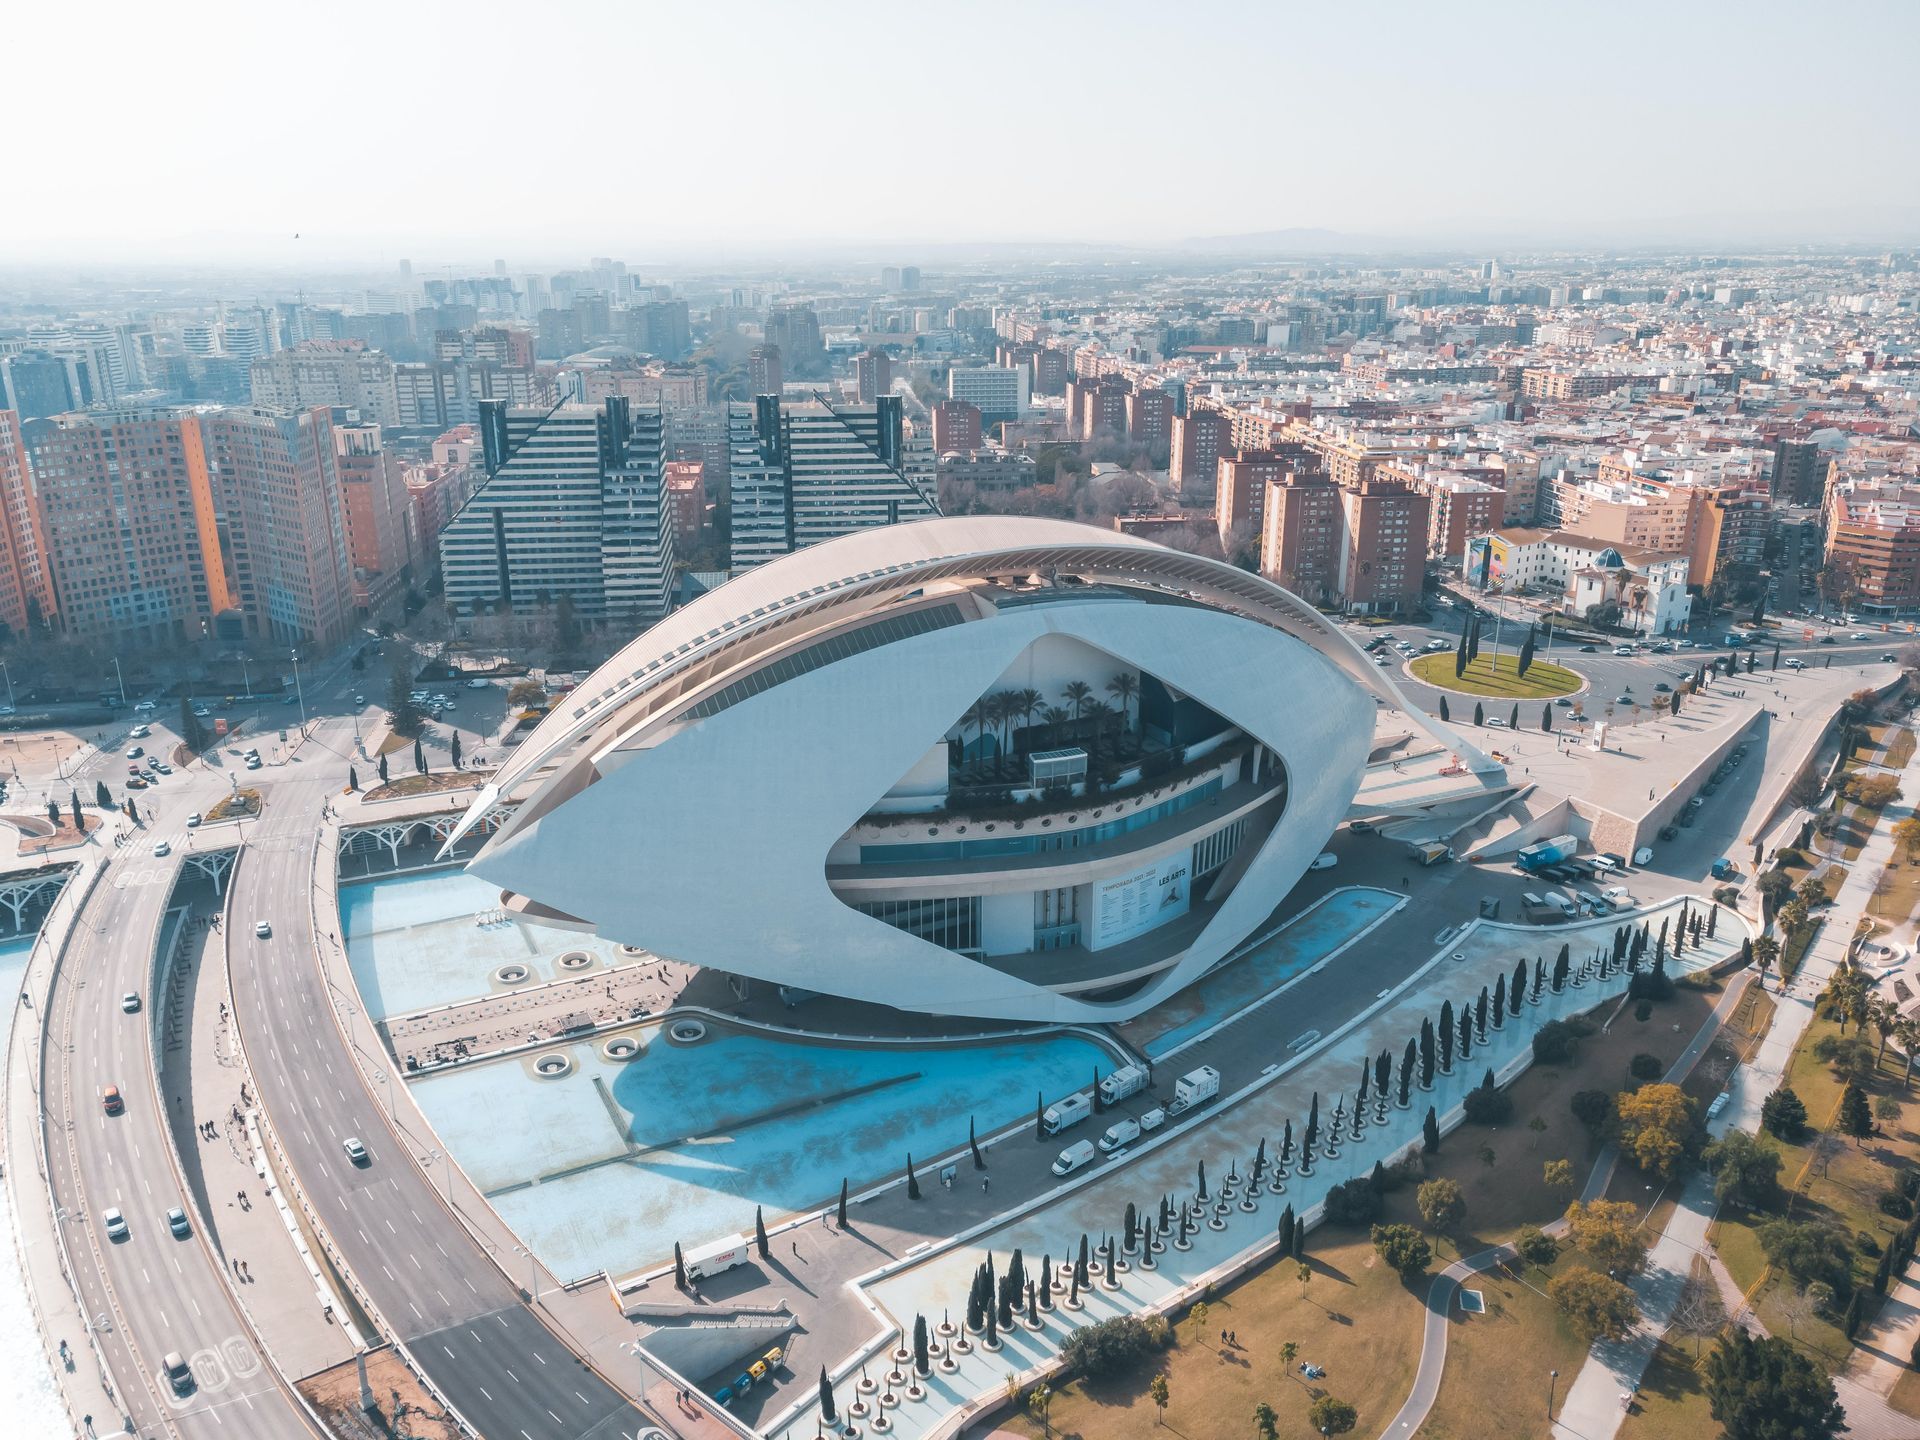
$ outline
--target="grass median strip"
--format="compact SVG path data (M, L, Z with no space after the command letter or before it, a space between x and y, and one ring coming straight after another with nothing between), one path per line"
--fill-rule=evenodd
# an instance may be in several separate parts
M1450 651L1416 658L1409 667L1416 678L1436 688L1488 698L1518 700L1550 698L1573 693L1581 687L1581 677L1572 670L1535 658L1524 676L1519 675L1517 654L1494 655L1486 650L1459 675L1455 674L1456 655Z

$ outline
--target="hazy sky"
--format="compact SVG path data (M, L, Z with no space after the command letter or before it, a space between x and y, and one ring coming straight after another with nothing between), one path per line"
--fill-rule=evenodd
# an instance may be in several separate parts
M285 266L344 259L508 260L515 267L594 254L670 259L847 245L1006 241L1163 245L1198 236L1308 227L1413 242L1905 240L1920 238L1920 115L1913 98L1920 2L1866 0L1718 3L1135 3L1131 0L905 3L494 3L110 3L14 5L0 22L0 67L10 120L0 261L243 259Z

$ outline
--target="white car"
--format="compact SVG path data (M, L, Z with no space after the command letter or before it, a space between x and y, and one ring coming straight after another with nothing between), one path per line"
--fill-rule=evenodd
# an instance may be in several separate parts
M142 700L133 706L135 713L152 714L157 708L156 702L149 700Z
M254 932L257 938L270 938L272 933L270 922L264 920L256 921Z
M1797 658L1788 658L1783 663L1784 668L1799 670L1806 668L1805 662Z
M467 684L467 688L471 690L480 690L488 688L489 682L484 679L472 679Z
M149 737L151 733L150 727L145 724L138 724L129 731L129 739L143 739Z
M1334 868L1338 863L1338 856L1333 852L1322 852L1311 863L1309 868L1316 871Z
M196 706L192 712L195 717L201 719L210 718L211 714L211 710L203 706Z
M165 857L171 854L171 847L169 841L161 840L154 844L152 852L155 857Z
M110 1241L123 1241L128 1237L129 1231L125 1217L119 1209L110 1207L104 1210L102 1216L105 1231Z

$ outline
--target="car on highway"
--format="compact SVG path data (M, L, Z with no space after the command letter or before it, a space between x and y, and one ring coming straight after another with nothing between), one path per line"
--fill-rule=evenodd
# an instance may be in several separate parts
M107 1115L118 1115L124 1112L124 1102L117 1085L108 1085L103 1087L101 1095L103 1110Z
M131 760L137 760L145 754L143 746L135 745L126 750L126 757Z
M356 1166L363 1166L369 1163L370 1158L368 1150L358 1138L349 1136L343 1143L343 1149L350 1162Z
M264 920L260 920L255 923L254 932L257 938L270 938L272 933L270 922Z
M185 1239L191 1235L191 1228L184 1210L178 1207L174 1207L167 1210L164 1218L171 1233L177 1238Z
M158 703L149 699L145 699L136 703L133 708L135 713L142 714L150 714L156 711Z
M1823 645L1831 645L1837 643L1833 635L1830 634L1819 637L1817 643Z
M1671 690L1671 686L1665 682L1657 682L1653 689L1658 693L1669 693Z
M1557 697L1553 703L1558 707L1567 708L1571 708L1573 702L1569 699L1565 697Z
M1491 728L1507 728L1507 720L1502 717L1495 716L1487 718L1487 725Z
M157 858L163 858L171 854L171 847L168 841L162 840L155 843L152 850L153 855Z
M1632 704L1636 703L1633 696L1627 694L1617 695L1614 703L1619 704Z
M158 774L167 775L174 773L174 767L163 761L156 759L150 762L150 769Z
M1806 662L1796 657L1786 659L1783 663L1784 667L1793 670L1800 670L1806 668Z
M488 688L489 683L487 680L476 678L467 682L467 688L471 690L482 690Z
M143 724L135 726L129 733L129 738L136 739L144 739L151 735L150 726Z
M357 694L352 697L352 703L357 707L363 707L366 703L365 695Z
M199 812L193 812L187 818L185 823L190 828L196 828L202 824L203 818Z
M139 995L135 992L126 992L121 998L121 1008L124 1013L130 1014L137 1013L141 1007L141 1001Z
M187 1362L179 1352L168 1352L163 1359L162 1372L172 1390L178 1395L190 1394L194 1388L194 1378Z
M195 717L202 719L210 718L212 713L210 709L203 705L195 707L192 712Z
M142 790L148 787L148 781L137 770L130 774L126 783L129 790Z
M1850 640L1857 641L1865 641L1874 638L1869 632L1856 632L1849 636Z
M102 1212L103 1226L110 1241L117 1242L127 1240L129 1233L129 1229L123 1213L117 1208L109 1207Z
M1579 647L1579 652L1585 654L1591 654L1598 653L1598 649L1597 645L1587 644Z

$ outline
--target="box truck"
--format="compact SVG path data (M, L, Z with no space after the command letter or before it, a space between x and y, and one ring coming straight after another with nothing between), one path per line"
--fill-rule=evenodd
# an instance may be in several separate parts
M1451 858L1451 850L1446 844L1439 842L1425 842L1410 845L1410 855L1415 861L1424 866L1430 866Z
M1043 1111L1042 1118L1046 1135L1056 1134L1086 1119L1093 1112L1090 1092L1078 1092L1048 1106Z
M1210 1066L1203 1066L1184 1075L1176 1082L1174 1097L1167 1109L1169 1116L1180 1114L1218 1095L1220 1078L1217 1070Z
M1144 1067L1129 1063L1118 1068L1101 1079L1099 1083L1099 1091L1103 1105L1110 1105L1144 1090L1149 1083L1150 1075Z
M695 1280L715 1276L742 1264L748 1260L752 1246L751 1238L743 1234L737 1234L685 1252L684 1263L688 1279Z
M1572 856L1577 852L1579 842L1575 836L1567 834L1522 847L1517 854L1516 862L1521 869L1531 871L1540 869Z

